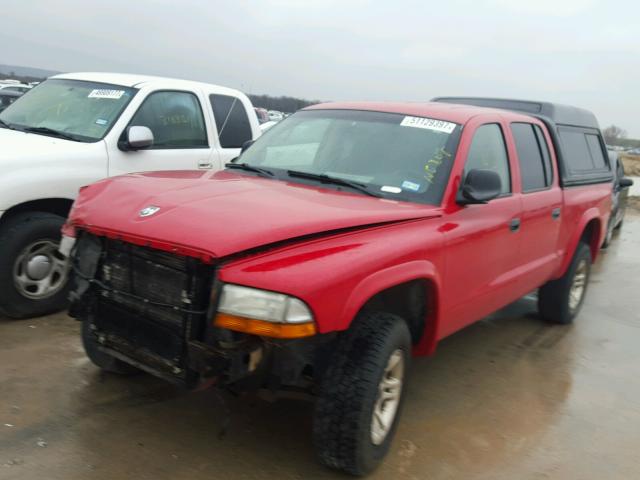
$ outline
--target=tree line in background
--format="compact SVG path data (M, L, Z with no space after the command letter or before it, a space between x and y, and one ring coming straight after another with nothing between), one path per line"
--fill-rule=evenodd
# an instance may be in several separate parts
M34 77L28 76L15 75L14 72L4 73L0 72L0 80L11 79L20 81L22 83L27 84L33 82L40 82L44 80L43 78Z
M298 98L285 96L273 97L275 96L263 95L247 94L251 101L254 107L264 108L268 110L275 110L287 113L292 113L298 110L317 103L321 101L310 101Z
M627 138L627 131L615 125L611 125L602 130L605 141L608 145L619 146L625 148L640 148L640 140Z

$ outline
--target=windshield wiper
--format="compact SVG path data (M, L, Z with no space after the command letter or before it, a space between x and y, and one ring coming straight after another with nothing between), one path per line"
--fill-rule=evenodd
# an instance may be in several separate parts
M31 133L41 134L53 136L63 139L79 142L80 140L73 136L57 130L46 127L26 127L21 130L23 131Z
M366 185L348 180L323 174L319 174L308 172L292 170L287 170L287 174L292 177L305 178L305 179L316 180L322 183L327 183L335 185L344 186L361 192L367 195L379 198L381 197L367 188Z
M15 130L15 128L13 126L1 119L0 120L0 126L5 128Z
M246 171L257 173L263 176L273 177L275 174L271 171L263 168L253 166L249 164L245 163L228 163L224 166L229 169L240 169Z

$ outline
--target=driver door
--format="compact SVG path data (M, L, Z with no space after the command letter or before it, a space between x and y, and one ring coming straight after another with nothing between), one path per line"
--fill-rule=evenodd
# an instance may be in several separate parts
M109 146L109 176L143 171L210 169L219 162L210 142L200 100L193 92L164 90L152 92L145 98L129 122L127 126L147 126L154 134L154 142L151 147L137 151L124 150L115 145ZM119 136L118 143L126 137L126 127Z

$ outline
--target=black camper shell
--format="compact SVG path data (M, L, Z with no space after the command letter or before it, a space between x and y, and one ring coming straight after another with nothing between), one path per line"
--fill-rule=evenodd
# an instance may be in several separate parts
M436 97L430 101L437 102L460 104L502 109L528 114L539 119L545 123L553 141L560 169L561 185L565 187L597 183L611 182L613 178L605 143L602 137L597 120L594 114L587 110L579 108L555 103L508 99L473 97Z

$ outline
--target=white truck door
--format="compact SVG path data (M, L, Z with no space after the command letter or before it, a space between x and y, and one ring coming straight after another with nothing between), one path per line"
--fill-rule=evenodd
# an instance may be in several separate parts
M108 143L109 155L109 176L142 171L212 169L220 167L210 119L205 117L200 97L196 92L180 90L157 90L149 93L139 105L124 127L114 133ZM145 149L135 150L126 149L126 129L131 126L146 126L152 131L154 138L153 145Z

